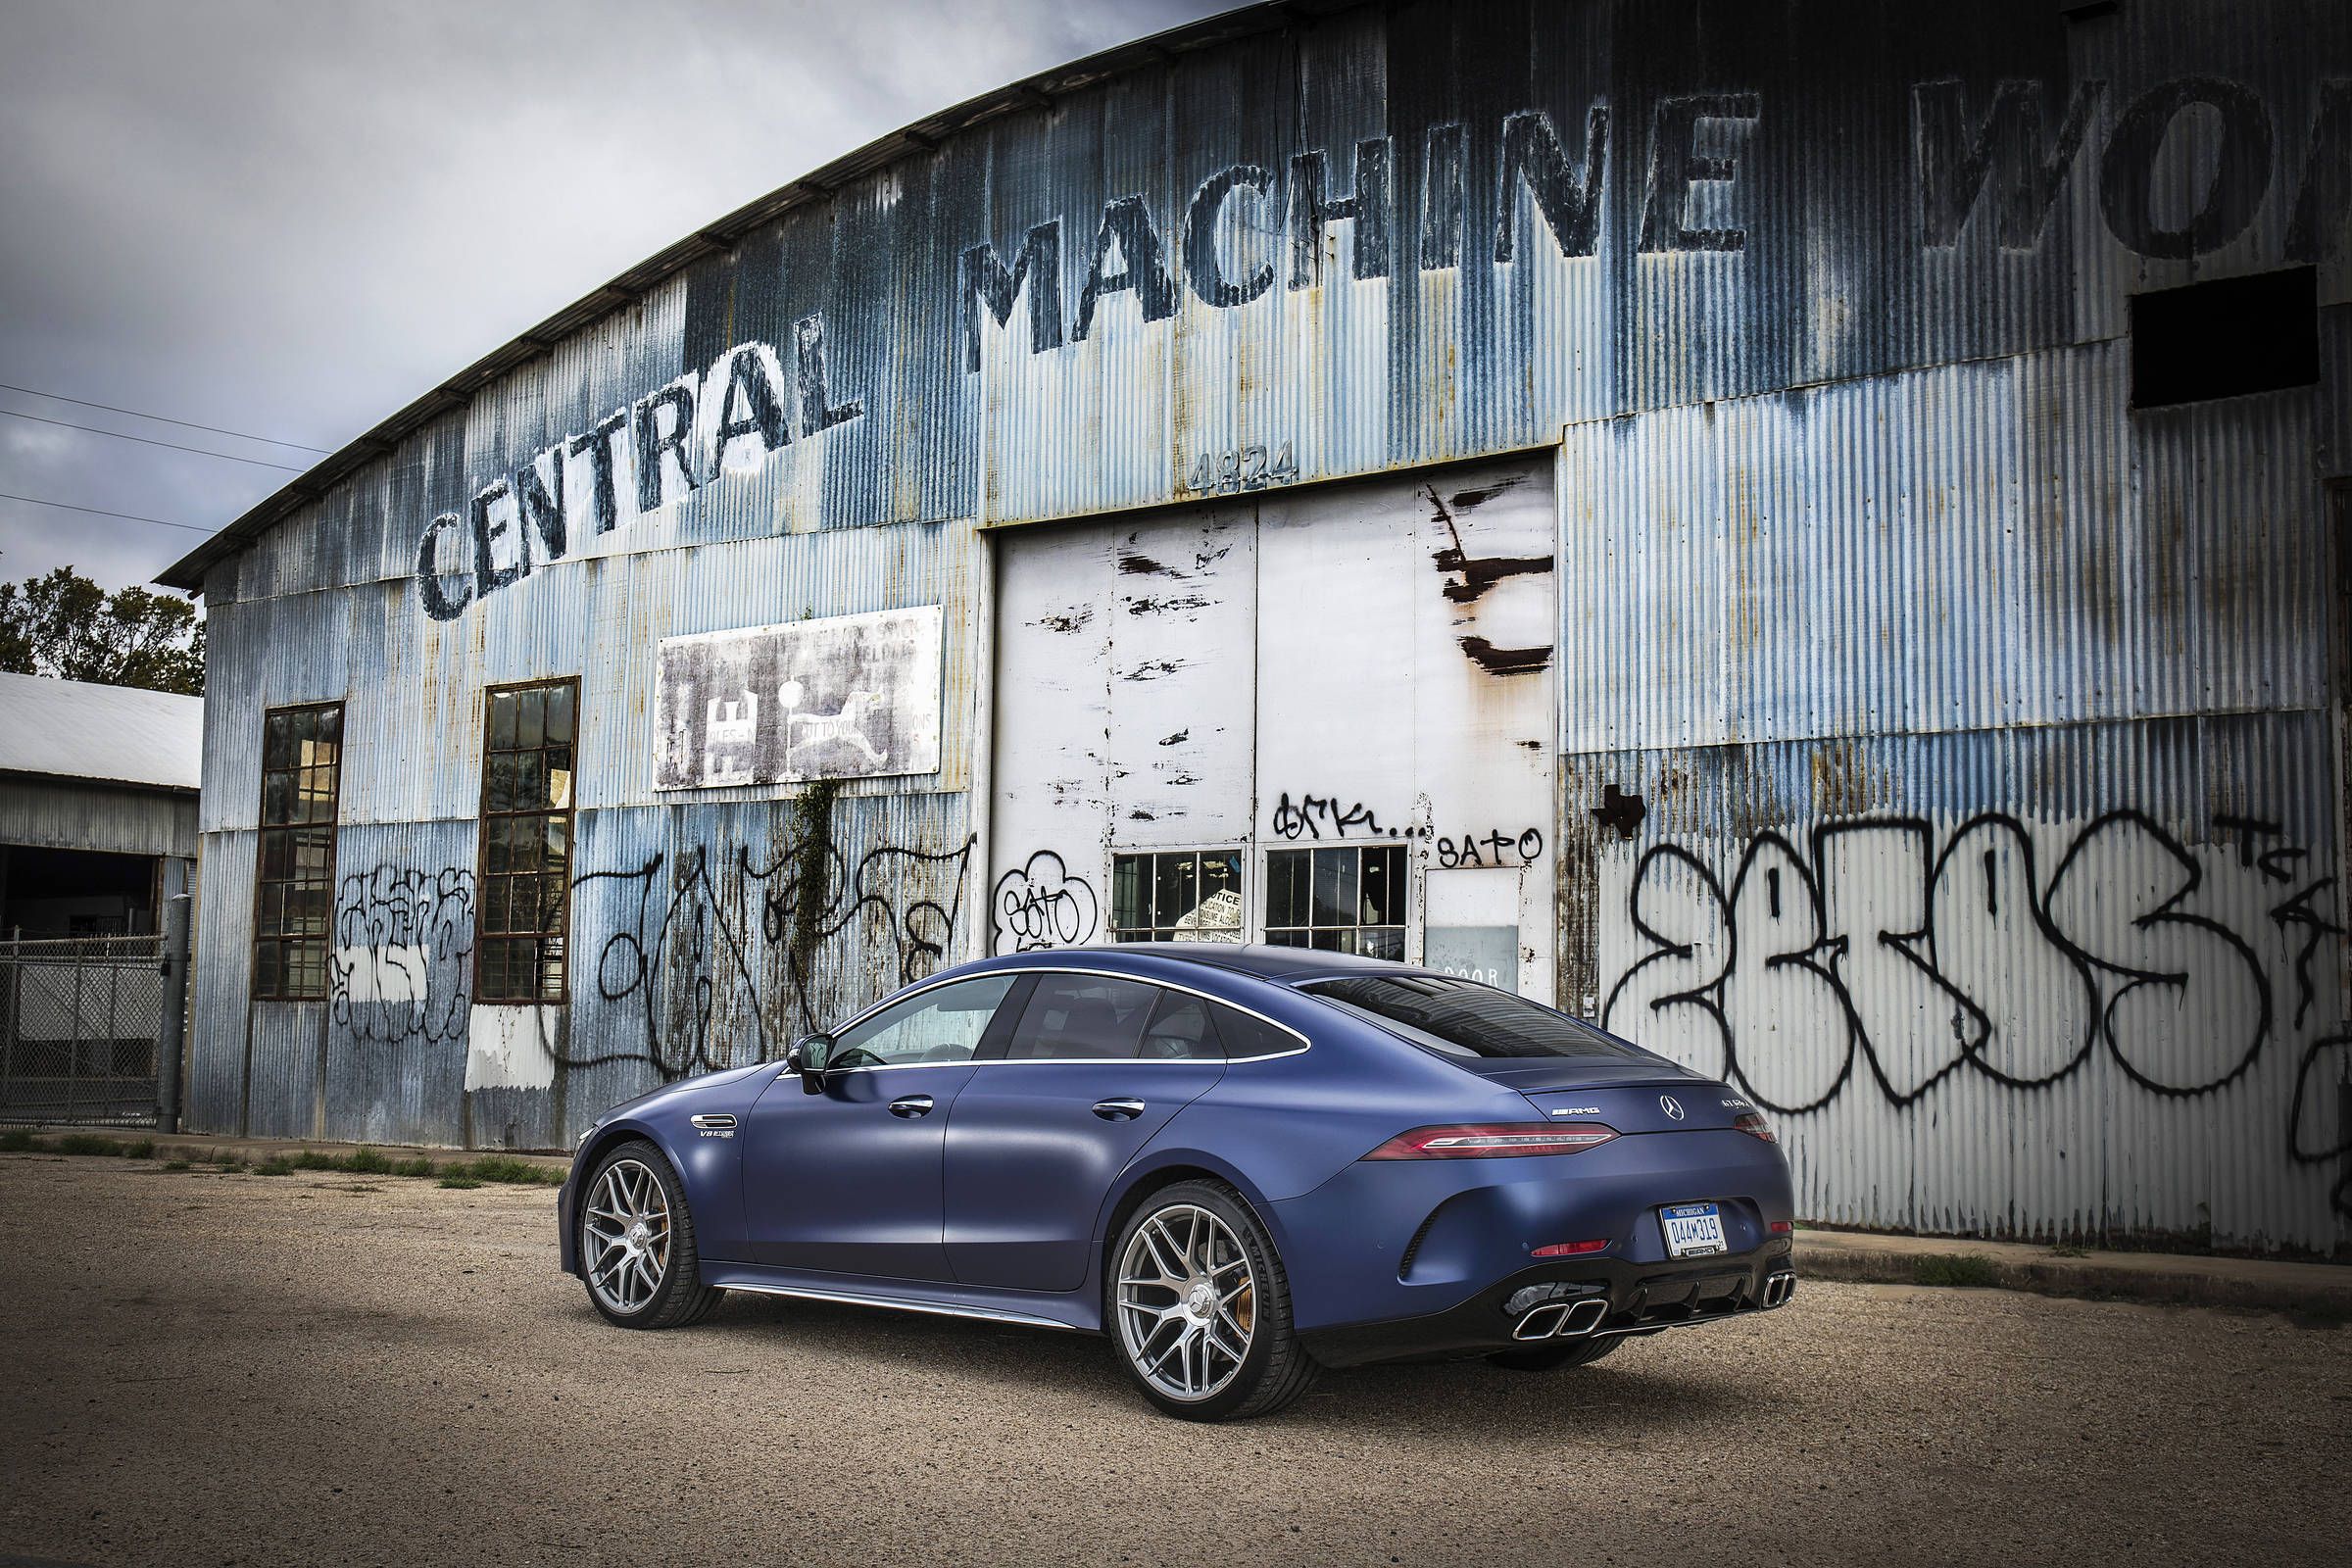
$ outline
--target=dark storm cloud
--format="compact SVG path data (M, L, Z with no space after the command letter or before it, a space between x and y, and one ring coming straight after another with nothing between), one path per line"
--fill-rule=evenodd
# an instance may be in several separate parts
M430 0L394 6L17 0L0 17L0 381L333 448L489 349L684 233L903 122L1060 62L1227 7L1215 0L1134 0L1081 5L984 0L818 5L718 0L669 6L592 0L544 5ZM211 526L221 524L292 475L0 416L0 491ZM0 581L71 564L111 585L144 581L199 541L196 534L0 501ZM298 465L309 456L0 392L0 407Z

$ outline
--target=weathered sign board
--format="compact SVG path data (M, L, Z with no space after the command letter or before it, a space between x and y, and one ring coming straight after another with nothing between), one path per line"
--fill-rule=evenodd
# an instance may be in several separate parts
M943 612L937 605L662 639L660 646L656 695L658 726L657 787L664 791L938 772L940 763Z

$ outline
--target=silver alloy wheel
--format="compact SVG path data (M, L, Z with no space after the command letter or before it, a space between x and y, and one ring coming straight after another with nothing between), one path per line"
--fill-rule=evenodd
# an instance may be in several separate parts
M620 1159L605 1169L596 1181L581 1221L591 1290L610 1310L626 1315L642 1310L661 1288L669 1266L671 1226L665 1195L658 1175L640 1160Z
M1196 1403L1216 1395L1241 1371L1253 1340L1255 1320L1254 1273L1237 1237L1214 1213L1196 1205L1178 1204L1152 1214L1136 1230L1120 1261L1116 1296L1118 1330L1123 1349L1140 1376L1172 1399Z

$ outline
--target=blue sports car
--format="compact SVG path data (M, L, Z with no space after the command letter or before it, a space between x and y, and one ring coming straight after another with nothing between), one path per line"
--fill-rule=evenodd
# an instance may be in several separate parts
M1296 948L1142 944L997 957L945 971L771 1061L677 1083L613 1109L585 1135L559 1201L563 1261L610 1322L634 1329L686 1325L734 1289L1105 1334L1142 1394L1167 1413L1200 1420L1263 1415L1298 1397L1322 1367L1475 1356L1528 1371L1587 1365L1633 1337L1785 1305L1792 1294L1790 1178L1766 1119L1739 1093L1581 1022L1499 990L1409 966Z

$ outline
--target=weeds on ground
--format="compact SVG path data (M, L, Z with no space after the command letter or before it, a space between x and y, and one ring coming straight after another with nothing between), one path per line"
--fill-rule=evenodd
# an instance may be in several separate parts
M305 1150L269 1156L254 1164L233 1151L184 1149L172 1152L164 1168L182 1172L204 1164L224 1172L276 1176L299 1171L322 1171L364 1175L391 1175L424 1179L441 1178L441 1185L474 1189L486 1184L556 1186L564 1180L564 1170L507 1155L494 1154L443 1162L424 1155L397 1157L363 1145L347 1152ZM0 1152L40 1152L150 1159L157 1155L154 1138L123 1140L95 1134L72 1133L46 1138L23 1128L0 1129Z
M1997 1284L1997 1273L1991 1259L1982 1254L1929 1254L1916 1257L1913 1268L1914 1283L1924 1286L1950 1287L1990 1287Z
M2061 1244L2050 1247L2047 1255L2056 1258L2086 1258L2089 1254L2089 1249L2081 1246L2069 1244Z

